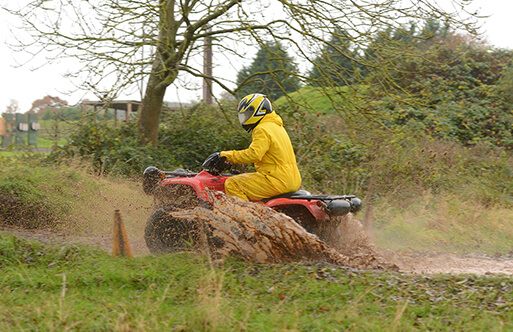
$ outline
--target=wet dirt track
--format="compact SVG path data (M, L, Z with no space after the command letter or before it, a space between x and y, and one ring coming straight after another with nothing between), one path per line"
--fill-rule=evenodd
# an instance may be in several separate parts
M478 275L501 274L513 275L513 258L492 257L478 254L461 256L443 253L399 253L386 250L383 254L387 259L398 266L400 271L409 273L418 274L474 274Z
M428 274L472 274L481 275L500 274L513 275L513 258L491 257L477 254L473 255L458 256L453 254L437 253L402 253L386 250L381 253L387 260L398 266L399 272L417 274L423 275ZM49 243L79 243L97 246L107 251L112 252L112 234L96 235L88 237L84 236L75 236L71 234L61 234L49 231L39 230L29 230L13 227L1 227L0 232L6 234L12 234L19 237ZM130 244L135 257L149 255L149 250L147 249L143 239L133 239L129 233Z

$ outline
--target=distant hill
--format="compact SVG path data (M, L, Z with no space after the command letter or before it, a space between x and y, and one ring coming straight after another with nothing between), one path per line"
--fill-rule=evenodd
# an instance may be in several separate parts
M273 103L276 108L286 107L292 104L291 100L299 106L299 110L315 112L319 112L322 114L331 114L348 107L350 98L350 90L347 86L339 87L317 87L307 86L280 98ZM293 107L298 107L294 105Z

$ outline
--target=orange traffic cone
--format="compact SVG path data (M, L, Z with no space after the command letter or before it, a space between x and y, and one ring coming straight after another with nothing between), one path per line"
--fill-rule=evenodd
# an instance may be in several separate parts
M115 209L114 220L114 226L113 249L113 256L122 256L131 258L133 257L128 239L126 233L124 225L121 218L120 211Z

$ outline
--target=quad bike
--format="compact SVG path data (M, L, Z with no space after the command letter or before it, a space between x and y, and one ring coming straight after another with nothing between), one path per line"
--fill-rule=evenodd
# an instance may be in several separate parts
M173 171L162 171L153 166L147 167L143 174L143 189L146 194L154 196L158 206L148 219L145 229L145 240L150 252L154 254L186 250L190 249L192 243L198 240L198 226L194 221L175 217L180 211L201 207L212 210L212 192L224 192L224 183L228 177L238 174L237 170L231 169L233 165L224 161L220 163L207 159L203 165L203 170L197 174L184 169L177 169ZM362 201L353 195L313 195L305 190L299 190L254 202L258 204L263 204L292 218L307 231L321 236L321 232L329 232L337 227L341 218L351 213L356 213L361 209Z

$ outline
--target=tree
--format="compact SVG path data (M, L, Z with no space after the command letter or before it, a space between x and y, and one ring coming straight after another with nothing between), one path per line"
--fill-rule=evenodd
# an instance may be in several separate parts
M437 18L456 28L474 32L474 14L468 14L464 9L472 2L467 0L451 0L442 7L433 0L417 0L414 6L400 0L385 0L357 3L352 1L272 0L249 2L238 0L179 0L140 1L134 0L87 1L73 0L31 0L20 8L4 8L17 17L27 33L16 32L19 50L37 55L41 54L51 59L73 58L84 65L69 74L106 101L114 98L120 91L136 87L145 79L146 85L139 120L139 128L143 143L157 144L160 116L163 100L167 87L176 83L186 74L209 79L229 92L231 83L220 74L216 76L204 75L197 57L202 55L204 38L212 40L215 54L222 54L230 58L232 63L236 63L237 57L244 58L247 49L264 45L270 41L279 41L302 62L311 63L312 53L325 47L330 31L346 31L355 46L367 45L376 32L399 26L403 20ZM382 66L378 62L364 64L373 70L381 70ZM298 79L307 80L307 76L297 75ZM456 8L452 13L443 8Z
M269 96L272 100L276 100L288 92L296 91L299 87L299 81L297 78L297 67L287 53L279 43L267 43L259 48L253 61L250 65L241 69L238 74L237 79L237 84L239 87L236 94L239 99L246 95L253 93L261 93Z
M314 59L313 66L308 75L314 85L319 86L333 84L337 86L344 86L357 81L360 70L359 56L357 50L351 50L352 39L345 31L334 31L330 39L326 44L321 52L321 54Z
M6 111L4 112L13 114L18 112L19 110L19 104L17 100L12 99L11 98L9 106L7 104Z
M40 115L47 110L51 112L56 112L56 110L63 107L68 105L67 101L63 100L58 97L51 96L47 95L41 99L38 99L33 102L31 109L27 112L35 113Z

